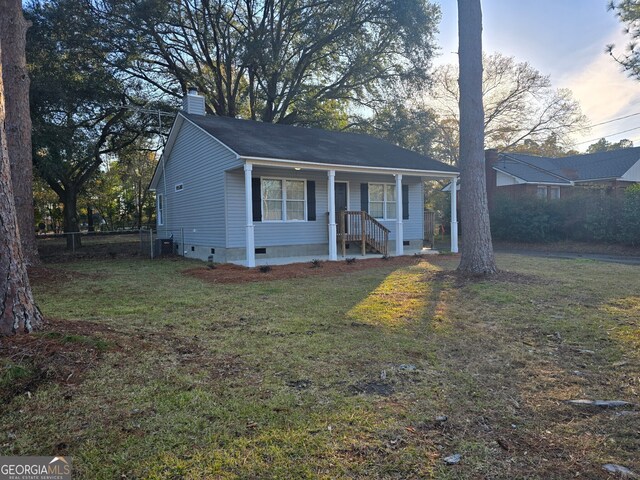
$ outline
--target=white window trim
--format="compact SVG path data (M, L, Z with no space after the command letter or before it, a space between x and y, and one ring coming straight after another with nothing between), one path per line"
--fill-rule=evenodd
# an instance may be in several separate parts
M286 177L260 177L260 195L261 215L262 223L299 223L308 221L308 210L307 187L307 180L298 178ZM282 182L282 220L265 220L263 198L263 189L262 191L263 180L276 180ZM302 220L296 219L292 220L286 219L286 204L287 200L286 193L286 189L285 185L287 180L292 181L300 181L304 183L304 219Z
M175 192L180 192L184 190L184 186L183 183L178 183L180 184L176 184L174 188Z
M157 203L156 208L157 224L160 225L164 225L164 210L166 206L164 200L164 194L157 194Z
M397 220L395 214L396 210L394 208L394 217L392 218L387 217L387 202L388 204L387 195L387 191L386 186L391 186L395 188L397 184L386 182L369 182L368 185L368 200L367 198L368 206L368 212L371 212L371 185L381 185L385 186L384 190L383 211L383 217L372 217L378 220L389 221L393 221ZM396 190L396 201L391 203L397 203L399 200L398 196L398 192Z
M550 186L549 188L548 186L548 191L549 199L552 200L556 200L561 198L561 188L558 186ZM553 196L552 192L555 192L553 191L557 191L557 196Z

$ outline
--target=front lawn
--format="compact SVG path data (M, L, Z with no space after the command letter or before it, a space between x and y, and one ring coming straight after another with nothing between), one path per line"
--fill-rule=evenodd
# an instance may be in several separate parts
M614 462L640 473L640 408L602 409L566 404L569 399L624 400L640 404L640 268L580 260L552 260L500 254L499 265L505 272L492 281L465 281L450 273L458 260L444 256L402 263L393 259L371 268L284 280L269 280L238 284L216 283L191 273L203 264L185 260L104 260L52 265L33 274L36 299L51 323L44 331L23 338L1 339L0 364L0 455L72 455L76 478L98 479L127 478L182 479L425 478L608 478L601 465ZM443 459L458 452L460 463L448 466Z

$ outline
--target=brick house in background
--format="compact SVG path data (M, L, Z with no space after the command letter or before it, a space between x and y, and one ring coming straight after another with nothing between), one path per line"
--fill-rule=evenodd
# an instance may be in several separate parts
M498 196L504 194L512 198L524 196L534 196L551 200L564 197L586 188L602 190L606 194L617 194L633 183L640 183L640 147L555 158L516 153L500 153L496 150L490 149L485 152L488 203L491 209Z

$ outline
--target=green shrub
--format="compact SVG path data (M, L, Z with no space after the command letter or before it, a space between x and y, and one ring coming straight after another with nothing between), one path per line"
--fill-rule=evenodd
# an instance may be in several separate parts
M496 199L495 207L491 216L491 222L492 234L495 239L522 242L546 242L550 240L551 215L545 202L536 198L526 197L515 199L504 196Z
M598 189L581 191L575 191L570 195L557 200L544 200L529 196L516 198L505 196L496 197L495 207L491 214L491 224L493 237L498 240L522 242L543 243L561 240L570 240L586 242L596 242L640 244L640 186L635 186L628 189L624 197L617 195L606 195L603 190Z
M624 202L620 222L619 236L618 237L620 242L635 246L640 245L640 184L636 184L626 189L624 197Z

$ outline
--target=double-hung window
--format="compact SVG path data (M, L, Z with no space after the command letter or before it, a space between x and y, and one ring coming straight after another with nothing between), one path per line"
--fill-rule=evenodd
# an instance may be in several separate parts
M397 201L396 188L395 184L382 184L370 183L368 188L369 194L369 214L377 219L391 220L396 218L396 209Z
M262 216L262 221L306 221L306 182L303 180L261 178Z
M547 199L547 186L537 186L536 194L537 198L542 199Z

